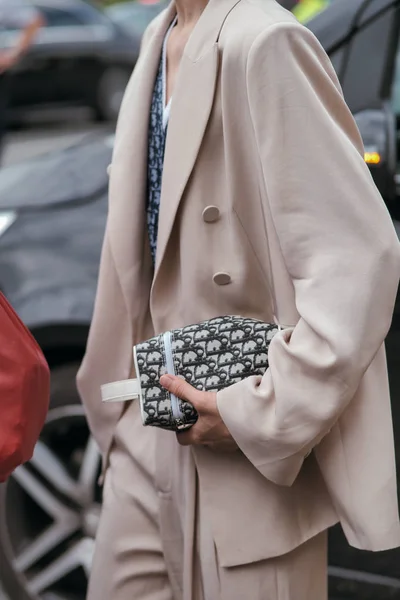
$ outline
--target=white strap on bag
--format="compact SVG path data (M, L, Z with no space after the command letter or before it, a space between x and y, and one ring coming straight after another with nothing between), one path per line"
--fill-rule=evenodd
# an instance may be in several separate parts
M103 402L123 402L138 399L140 396L140 385L138 379L128 379L101 385L101 394Z

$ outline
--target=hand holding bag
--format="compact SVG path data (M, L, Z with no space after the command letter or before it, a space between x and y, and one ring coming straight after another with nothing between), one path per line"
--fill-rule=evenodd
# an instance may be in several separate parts
M162 375L169 374L181 377L194 387L201 391L217 392L251 376L257 375L263 376L268 368L268 351L271 340L282 328L279 323L271 257L269 253L270 291L274 318L271 324L250 317L232 316L220 316L200 323L169 331L138 344L132 349L137 378L101 385L101 393L103 402L115 402L139 399L141 408L142 421L145 426L155 426L166 430L181 431L190 428L196 423L198 416L193 406L185 400L178 398L162 387L159 381ZM264 218L266 239L268 239L267 220Z
M256 319L233 316L223 316L161 334L135 346L133 351L137 379L110 383L102 386L101 391L103 401L110 402L123 401L139 398L143 424L154 426L169 430L178 431L191 427L197 421L197 412L190 403L175 396L162 387L159 381L161 376L167 373L182 377L194 387L202 391L218 391L251 376L264 374L268 367L268 348L273 337L280 329L278 325L265 323Z

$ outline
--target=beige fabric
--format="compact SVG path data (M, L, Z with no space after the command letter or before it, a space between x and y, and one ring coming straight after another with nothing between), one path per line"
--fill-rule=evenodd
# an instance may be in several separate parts
M96 543L96 548L88 595L88 600L174 600L163 555L163 551L159 528L158 509L159 501L154 483L155 467L155 443L154 435L146 436L144 441L139 419L123 417L120 422L104 486L102 512ZM131 456L130 449L136 432L138 434L135 455ZM131 410L127 417L133 417Z
M271 368L262 380L252 378L219 394L219 410L242 451L228 456L197 447L193 452L204 501L204 513L210 523L221 567L243 565L288 553L340 519L350 544L367 549L380 550L400 544L391 412L383 342L389 327L399 279L399 245L390 219L363 160L362 142L352 117L344 103L334 71L316 39L273 0L210 0L186 47L174 91L165 155L156 270L152 275L145 220L147 125L152 89L164 34L174 14L173 5L152 24L144 39L143 50L127 90L118 123L110 182L110 203L93 324L78 383L92 429L106 458L122 407L100 404L100 385L129 377L132 369L132 345L155 333L223 314L249 315L269 322L276 311L282 325L290 326L273 340L270 352ZM192 484L173 464L178 449L173 433L145 431L157 446L157 467L168 485L176 479ZM221 218L211 223L204 220L202 211L212 203L219 208ZM217 272L229 272L231 283L219 286L214 277ZM274 281L275 311L269 282Z
M197 485L190 449L179 448L177 458L184 477L176 480L169 492L160 491L160 478L157 474L155 455L156 450L155 437L146 435L141 425L138 404L130 405L118 425L105 483L103 508L96 546L96 551L89 588L88 600L212 600L319 600L327 600L327 577L326 534L321 534L286 556L232 568L224 568L219 565L211 529L202 512L203 501ZM186 510L182 511L184 494Z

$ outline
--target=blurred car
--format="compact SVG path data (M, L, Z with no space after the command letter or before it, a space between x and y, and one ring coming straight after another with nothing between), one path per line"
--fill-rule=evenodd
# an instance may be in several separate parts
M299 0L279 0L279 2L282 6L288 10L293 10L293 9L296 5L298 1Z
M84 600L100 506L100 493L96 484L100 465L98 449L89 434L84 414L75 386L76 371L83 354L92 313L100 253L106 219L108 178L106 168L111 159L112 139L95 136L76 146L0 171L0 286L40 343L52 369L51 404L46 425L32 461L16 471L12 480L0 489L0 581L5 587L11 600L55 599L62 600Z
M96 446L89 434L74 382L77 367L83 355L93 308L101 244L107 213L107 166L111 158L113 139L96 137L76 146L0 171L0 287L39 341L52 368L52 397L48 420L32 461L17 470L11 480L0 488L0 578L12 600L84 600L101 502L100 492L96 484L99 468L99 458ZM392 202L393 175L392 162L396 163L395 134L390 128L397 126L390 108L395 80L400 74L394 67L398 43L400 17L398 0L337 0L308 25L318 36L330 55L340 76L346 98L359 123L367 149L366 158L382 194ZM400 600L400 550L374 554L358 551L348 546L339 527L330 534L330 600ZM397 456L400 466L400 300L399 296L387 342L389 375L392 397ZM400 222L394 222L400 239ZM373 162L368 152L380 156ZM334 156L330 168L336 169Z
M127 2L122 2L112 5L106 9L106 12L111 19L120 26L124 28L130 35L142 37L143 33L150 22L169 4L168 0L150 0L145 1L134 0Z
M40 31L33 45L20 63L12 72L10 107L12 119L16 121L33 108L53 106L78 105L88 106L93 109L96 119L115 120L118 113L124 91L138 56L140 44L140 37L133 35L129 35L102 11L84 0L32 0L32 4L40 10L44 16L46 24ZM0 33L0 48L9 47L18 33L11 30Z
M390 0L373 0L368 3L363 0L332 0L310 21L306 21L307 26L316 34L329 54L340 80L346 101L354 115L363 138L365 147L365 158L370 167L372 175L385 200L391 211L398 211L398 205L396 187L396 176L398 161L396 115L393 109L394 90L397 85L395 68L399 49L397 28L399 4Z

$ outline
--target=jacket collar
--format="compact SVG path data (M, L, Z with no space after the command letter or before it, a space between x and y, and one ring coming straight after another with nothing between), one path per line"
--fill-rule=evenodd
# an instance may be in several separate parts
M138 290L145 290L151 283L151 270L146 221L146 210L148 132L149 110L164 37L176 13L175 6L173 2L153 23L154 30L140 57L125 94L118 120L110 185L109 234L111 248L129 313L133 322L143 314L143 307L138 298ZM195 27L186 46L179 69L172 102L166 144L159 223L156 266L153 283L154 290L163 261L181 199L195 163L212 109L218 72L219 56L218 40L223 25L229 13L240 0L210 0Z
M211 51L214 45L218 42L220 34L227 16L240 0L209 0L186 46L184 53L192 62L196 62L204 55Z
M154 291L181 200L195 163L213 106L219 63L219 50L218 43L220 32L229 13L240 0L210 0L195 27L184 50L173 94L165 152L158 234L156 267L153 286Z

